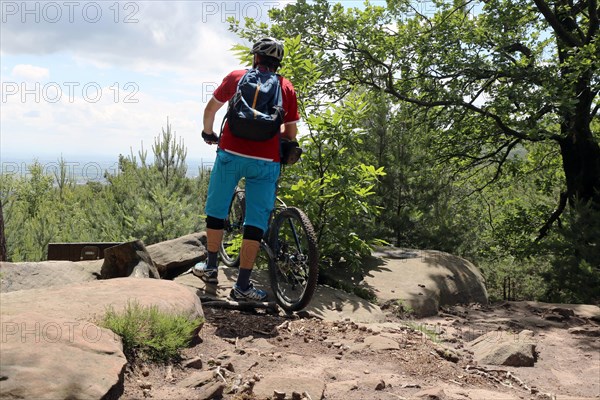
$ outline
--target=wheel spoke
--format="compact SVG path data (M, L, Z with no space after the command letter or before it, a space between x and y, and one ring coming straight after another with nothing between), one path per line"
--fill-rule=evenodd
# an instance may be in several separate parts
M275 253L273 262L272 285L279 302L286 310L297 310L306 306L310 300L315 289L318 271L318 258L314 233L312 226L304 214L296 208L290 207L283 210L274 221L274 227L270 242Z

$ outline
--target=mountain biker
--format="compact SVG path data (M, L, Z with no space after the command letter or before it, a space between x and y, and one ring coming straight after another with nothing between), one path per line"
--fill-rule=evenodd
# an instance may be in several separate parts
M280 170L280 139L295 141L299 117L296 93L291 82L285 78L279 77L283 102L284 116L279 134L265 141L254 141L234 136L226 122L220 138L214 133L213 128L216 112L236 94L238 83L247 70L235 70L226 76L209 101L204 111L203 119L204 127L202 134L206 144L218 144L217 155L210 179L206 204L207 247L208 253L207 261L194 266L192 272L206 283L217 284L218 259L217 254L223 237L224 221L227 216L230 202L239 180L245 178L246 205L243 238L240 253L240 266L238 276L230 295L235 301L264 301L268 293L254 287L250 280L252 269L260 247L260 242L267 228L269 216L274 206L276 193L276 186ZM263 71L276 72L284 56L283 45L275 39L266 37L261 39L254 44L250 52L253 56L253 67Z

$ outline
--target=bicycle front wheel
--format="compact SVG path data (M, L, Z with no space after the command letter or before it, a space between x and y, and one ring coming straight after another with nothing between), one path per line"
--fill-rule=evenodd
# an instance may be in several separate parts
M310 220L300 209L293 207L287 207L280 212L273 221L269 240L269 244L275 256L269 261L269 269L272 288L278 303L285 311L299 311L308 305L315 291L318 278L318 253L316 236Z
M219 253L224 264L229 267L238 267L240 260L239 256L243 237L243 226L245 215L245 192L242 190L236 190L232 198L228 215L225 221L223 236L219 250Z

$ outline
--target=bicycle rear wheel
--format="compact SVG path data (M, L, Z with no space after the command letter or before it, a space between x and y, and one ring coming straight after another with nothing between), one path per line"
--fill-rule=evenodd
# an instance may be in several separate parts
M224 264L229 267L238 267L240 261L239 256L243 235L243 226L245 215L245 192L242 190L236 190L234 194L229 208L229 212L225 222L223 237L219 250L219 253Z
M315 291L318 278L318 253L316 236L310 220L300 209L293 207L287 207L280 212L273 221L269 240L269 244L274 255L269 264L269 269L272 288L278 303L285 311L299 311L308 305Z

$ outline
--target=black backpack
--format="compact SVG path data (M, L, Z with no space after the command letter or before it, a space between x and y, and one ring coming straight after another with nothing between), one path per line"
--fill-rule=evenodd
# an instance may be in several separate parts
M230 130L234 136L255 141L264 141L270 139L279 133L283 119L284 111L282 105L282 93L279 75L270 71L262 72L257 69L249 69L239 81L236 93L230 101L226 116Z

